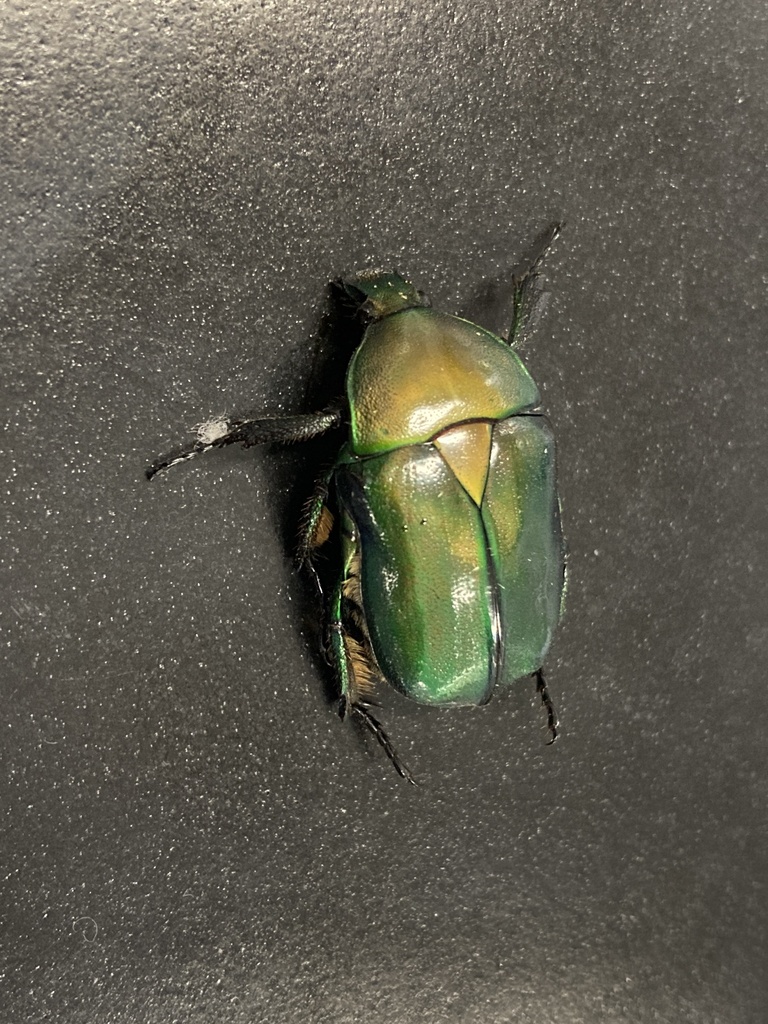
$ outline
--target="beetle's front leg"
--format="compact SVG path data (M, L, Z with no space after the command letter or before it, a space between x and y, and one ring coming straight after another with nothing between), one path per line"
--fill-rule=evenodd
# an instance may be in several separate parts
M273 442L291 443L308 440L325 433L342 423L342 409L339 403L316 413L279 417L222 417L211 419L199 427L195 439L157 458L145 471L148 479L173 466L196 457L214 448L220 448L232 444L240 444L244 447Z
M510 347L516 348L522 341L534 322L537 313L543 306L542 299L547 297L539 281L539 267L552 242L558 237L562 229L562 223L554 222L538 237L525 257L515 268L512 280L513 287L512 306L512 322L508 338Z

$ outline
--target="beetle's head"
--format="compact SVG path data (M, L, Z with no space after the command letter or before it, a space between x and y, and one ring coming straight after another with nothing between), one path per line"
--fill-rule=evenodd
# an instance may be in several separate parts
M368 321L378 320L391 314L415 307L429 306L429 301L423 292L418 290L398 273L380 270L362 271L350 279L342 279L337 283L342 292L355 306L358 312Z

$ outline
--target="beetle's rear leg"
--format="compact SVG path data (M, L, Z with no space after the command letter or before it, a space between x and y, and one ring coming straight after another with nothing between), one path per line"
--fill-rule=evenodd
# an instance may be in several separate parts
M544 678L542 669L540 667L536 672L532 674L536 682L536 691L540 696L542 704L546 710L547 718L547 728L550 734L550 738L547 745L554 743L558 735L558 722L556 710L549 694Z
M282 417L221 417L210 420L200 426L195 439L157 458L146 470L147 479L151 479L157 474L173 466L196 457L214 448L220 448L232 444L240 444L244 447L273 442L286 443L304 441L316 437L341 424L342 420L341 406L336 405L315 413Z
M370 709L377 702L373 699L381 676L369 639L361 602L360 567L360 554L354 537L345 533L345 553L343 574L335 590L331 606L331 620L329 624L329 645L332 662L337 672L340 685L339 713L342 720L348 716L356 716L375 737L399 774L410 783L416 785L415 780L393 746L385 729Z
M542 311L547 294L542 287L539 280L539 267L549 247L562 231L562 223L554 222L536 239L526 256L514 269L513 275L512 322L509 333L509 345L514 348L518 346L534 324L538 314Z

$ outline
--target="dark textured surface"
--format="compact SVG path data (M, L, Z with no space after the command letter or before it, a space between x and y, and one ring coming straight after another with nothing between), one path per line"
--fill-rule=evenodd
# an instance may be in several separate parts
M2 558L3 1022L158 1022L640 1022L760 1024L766 1020L766 387L766 4L758 1L455 3L13 2L3 5L2 294L7 526ZM142 466L206 416L234 408L304 409L330 278L369 264L394 265L430 292L437 307L493 324L493 284L553 217L569 222L546 267L553 296L545 322L524 353L559 436L560 476L572 569L568 615L547 664L564 727L561 742L547 749L533 692L522 687L479 712L435 712L392 697L385 721L423 786L411 788L330 709L304 617L308 599L287 555L294 515L319 459L312 450L222 451L147 485Z

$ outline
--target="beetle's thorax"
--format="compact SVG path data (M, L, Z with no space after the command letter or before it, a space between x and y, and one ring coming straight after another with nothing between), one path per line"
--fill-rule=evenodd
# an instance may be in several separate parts
M536 386L518 357L502 339L462 319L423 308L409 308L370 324L351 362L347 377L347 392L350 405L353 453L365 456L432 439L447 427L469 420L498 420L538 405L540 399Z

